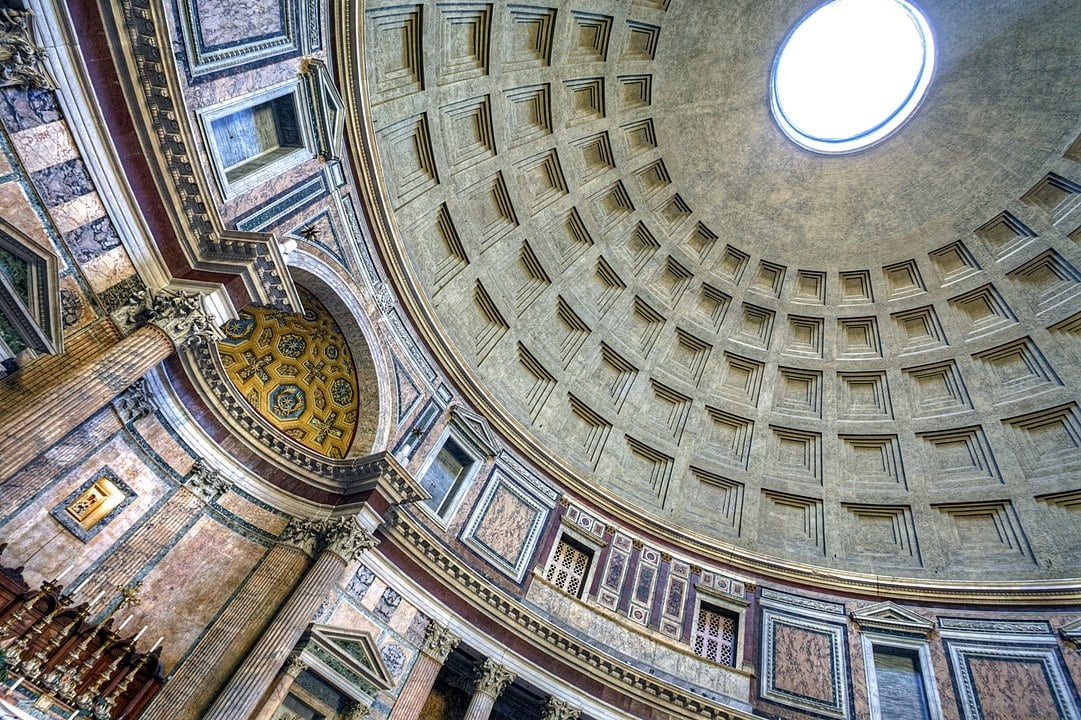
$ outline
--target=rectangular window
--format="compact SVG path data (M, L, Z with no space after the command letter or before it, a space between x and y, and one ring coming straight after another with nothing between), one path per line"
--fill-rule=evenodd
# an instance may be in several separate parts
M692 635L692 646L695 654L724 665L734 667L736 663L739 619L736 614L703 604L699 609Z
M562 536L554 551L544 576L547 580L563 591L576 597L581 597L592 559L592 552L587 548L565 536Z
M875 644L873 648L873 659L880 718L896 718L903 717L915 720L930 720L928 700L923 679L919 652L915 649L880 645Z
M234 183L303 147L293 96L289 94L233 113L212 121L211 127L226 177L230 183Z
M445 517L477 461L453 439L448 437L425 473L420 483L431 496L426 502L429 508L441 517Z
M310 115L304 110L302 87L295 81L200 112L200 120L222 191L227 198L235 196L273 178L314 156Z

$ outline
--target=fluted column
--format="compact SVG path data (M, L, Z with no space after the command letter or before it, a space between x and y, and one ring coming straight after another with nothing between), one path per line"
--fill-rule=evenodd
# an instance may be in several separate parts
M484 660L477 677L475 688L470 704L463 720L488 720L497 698L515 678L515 674L502 665L489 658Z
M349 563L376 544L376 540L350 516L336 518L318 523L291 523L286 530L296 542L322 546L313 564L281 608L204 717L204 720L240 720L249 718L265 697L287 656L298 642L320 606L334 586L341 578Z
M0 482L12 476L111 401L155 366L172 355L177 348L198 340L213 337L216 329L202 308L200 295L184 292L160 291L142 295L128 313L131 317L148 323L121 341L106 347L89 357L72 358L73 364L55 373L43 385L28 390L19 386L19 374L15 375L0 394L0 455L5 460L0 465Z
M545 706L542 720L578 720L581 714L581 710L568 702L555 697L551 696Z
M427 625L424 643L390 713L388 720L417 720L430 693L440 669L453 649L459 644L460 638L433 620Z
M255 715L253 715L252 720L270 720L288 693L297 677L307 668L307 664L297 655L292 655L286 662L275 680L262 705Z

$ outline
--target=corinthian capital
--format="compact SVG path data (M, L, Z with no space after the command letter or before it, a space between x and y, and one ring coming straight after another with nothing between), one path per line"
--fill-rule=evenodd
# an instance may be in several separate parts
M568 702L552 696L546 703L542 720L578 720L582 711Z
M178 347L186 347L197 342L210 342L218 338L218 330L211 316L205 311L200 294L181 290L172 290L168 288L147 293L148 321L165 331L171 337Z
M360 557L363 552L376 546L378 542L375 537L365 529L358 525L353 515L334 517L323 522L322 537L325 549L338 554L348 562L352 562Z
M445 662L450 653L459 643L461 638L453 633L446 627L438 624L432 619L426 628L424 642L421 651L441 664Z
M12 87L25 86L51 89L56 86L44 65L42 52L35 43L31 27L31 11L9 8L0 8L0 87Z
M320 537L323 522L319 520L312 520L297 518L293 518L282 531L279 537L280 541L296 548L310 555L314 555L316 545Z
M484 694L494 699L498 697L515 678L516 674L490 658L486 658L480 667L477 676L475 687L475 692Z

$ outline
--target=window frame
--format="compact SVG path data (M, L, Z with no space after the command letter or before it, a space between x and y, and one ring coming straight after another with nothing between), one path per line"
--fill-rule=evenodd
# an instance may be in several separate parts
M588 601L592 596L590 592L598 567L598 559L604 546L576 531L574 527L561 520L559 532L549 551L544 563L540 570L540 578L562 592L583 601ZM549 569L556 555L559 545L565 538L569 538L572 546L577 545L585 549L589 557L588 567L583 577L582 584L578 595L571 595L546 577Z
M297 78L223 103L199 110L197 115L213 170L215 180L225 200L234 198L254 188L316 156L316 146L305 88L301 78ZM228 173L252 159L226 167L223 162L221 148L214 130L214 123L235 114L260 106L291 95L301 145L262 166L230 181Z
M31 297L29 306L19 295L4 272L0 270L0 310L28 349L38 353L59 354L63 353L63 327L61 312L59 270L60 259L52 249L35 242L6 220L0 217L0 247L20 261L26 263ZM17 358L17 354L0 337L0 359Z
M747 610L748 603L737 598L720 595L708 588L703 588L695 585L695 601L691 620L692 626L687 640L690 651L694 656L721 666L730 668L734 670L742 670L745 658L744 648L746 636ZM703 605L721 612L735 615L737 619L734 660L731 666L719 662L698 653L694 649L694 627L697 623L700 611Z
M935 675L931 662L930 645L923 637L909 637L864 630L861 634L861 638L870 720L891 720L882 716L880 707L876 666L874 660L874 650L876 646L886 648L915 651L920 663L920 678L927 700L928 716L929 720L943 720Z
M436 508L432 508L427 500L416 504L445 529L457 512L467 489L472 485L484 462L484 458L474 451L468 442L448 426L443 432L426 459L417 476L419 484L427 491L423 481L438 458L439 454L448 442L452 442L473 461L466 472L454 482Z

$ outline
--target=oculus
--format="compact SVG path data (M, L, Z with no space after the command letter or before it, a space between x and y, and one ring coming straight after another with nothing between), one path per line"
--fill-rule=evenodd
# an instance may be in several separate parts
M794 26L780 47L773 66L770 93L772 114L783 132L799 146L818 153L841 154L854 152L885 140L907 120L921 103L931 82L935 63L934 40L927 20L915 6L902 0L833 0L817 7Z

